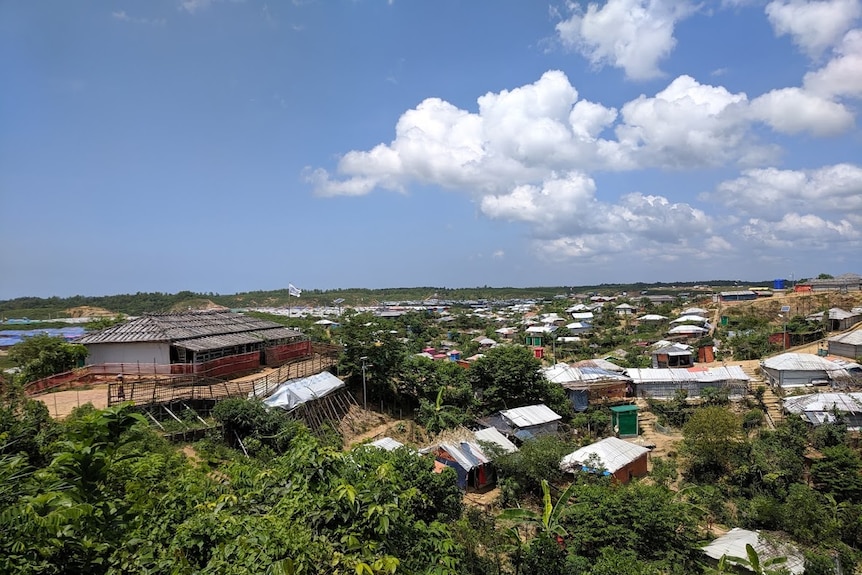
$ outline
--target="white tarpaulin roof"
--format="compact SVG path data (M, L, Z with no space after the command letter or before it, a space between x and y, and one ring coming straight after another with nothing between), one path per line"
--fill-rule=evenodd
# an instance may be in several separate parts
M560 463L561 470L570 472L581 470L583 466L587 464L592 456L596 456L607 472L612 474L647 453L649 449L623 440L615 437L609 437L590 445L583 447L564 457Z
M739 528L733 528L726 534L718 538L703 548L705 554L716 560L720 560L722 556L747 558L746 545L751 545L758 554L761 562L776 557L786 557L787 561L776 566L786 569L795 575L800 575L805 571L804 559L798 551L789 544L769 540L756 531L752 531Z
M332 392L345 386L345 382L328 372L323 372L312 376L291 380L279 386L271 396L264 400L264 404L271 407L278 407L288 410L292 410L306 402L323 397Z
M475 432L474 435L477 441L482 442L490 443L502 448L505 452L510 453L518 451L518 448L501 433L496 428L490 427Z
M543 404L535 405L500 411L502 417L516 427L521 428L544 424L549 422L561 420L562 417Z

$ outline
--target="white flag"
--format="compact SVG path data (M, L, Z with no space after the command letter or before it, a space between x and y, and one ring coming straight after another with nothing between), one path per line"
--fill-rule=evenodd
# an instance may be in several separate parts
M293 285L289 283L288 287L288 291L290 296L300 297L301 293L301 290Z

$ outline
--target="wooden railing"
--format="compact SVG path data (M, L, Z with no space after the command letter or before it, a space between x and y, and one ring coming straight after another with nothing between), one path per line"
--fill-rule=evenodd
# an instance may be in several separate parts
M120 384L117 380L108 382L108 406L128 401L141 405L197 400L219 400L234 397L265 397L271 394L279 385L287 380L310 376L328 370L336 365L341 348L334 346L326 346L314 344L311 357L295 359L259 377L249 377L232 380L225 380L193 374L182 376L152 378L131 376L127 376L122 383L123 398L120 394Z

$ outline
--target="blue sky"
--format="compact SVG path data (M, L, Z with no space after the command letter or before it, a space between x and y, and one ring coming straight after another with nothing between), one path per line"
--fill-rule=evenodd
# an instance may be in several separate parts
M221 293L298 287L495 286L579 285L603 282L789 278L862 271L862 135L858 117L862 95L862 0L727 0L702 4L680 0L615 0L587 3L462 0L392 1L127 0L79 2L9 0L0 6L0 297L89 295L180 290Z

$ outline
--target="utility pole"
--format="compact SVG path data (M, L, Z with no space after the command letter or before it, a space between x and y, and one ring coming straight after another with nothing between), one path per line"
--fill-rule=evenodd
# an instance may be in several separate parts
M362 372L363 394L363 409L367 411L367 398L366 375L366 369L367 367L366 362L368 358L367 356L361 356L360 359L362 363Z

